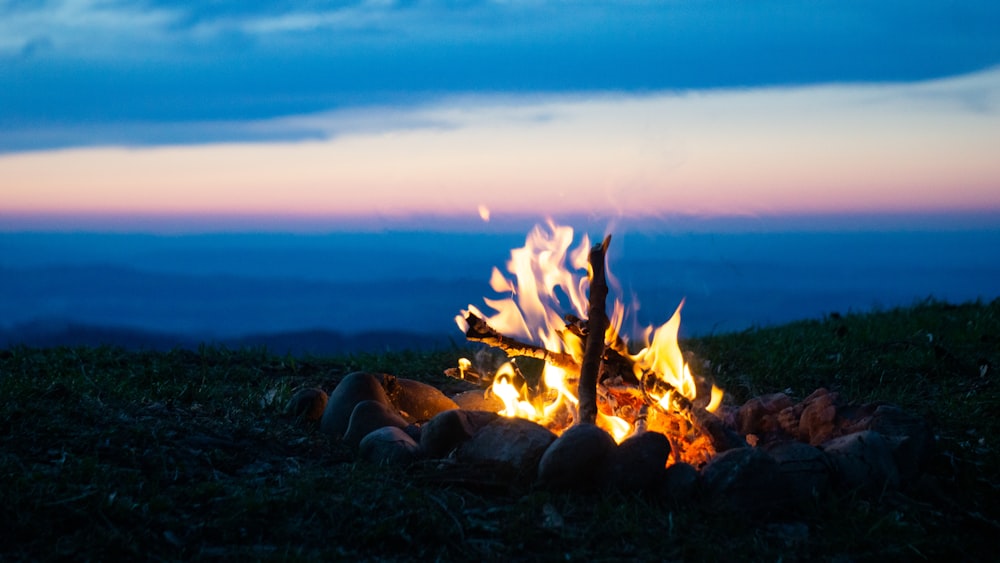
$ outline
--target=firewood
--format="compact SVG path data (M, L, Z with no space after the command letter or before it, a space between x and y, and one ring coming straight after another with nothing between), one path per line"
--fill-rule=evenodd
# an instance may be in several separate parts
M579 410L580 414L579 422L589 424L596 423L597 407L597 382L602 360L605 354L605 336L609 323L606 311L606 301L608 290L605 269L606 253L611 236L607 235L601 244L596 245L591 249L589 257L592 274L590 285L587 336L583 360L580 367L580 377L578 385Z
M468 340L483 343L502 350L512 356L525 356L543 360L551 364L575 372L581 368L570 354L548 350L542 347L524 343L500 333L492 327L483 319L469 311L465 319L468 326L465 336Z

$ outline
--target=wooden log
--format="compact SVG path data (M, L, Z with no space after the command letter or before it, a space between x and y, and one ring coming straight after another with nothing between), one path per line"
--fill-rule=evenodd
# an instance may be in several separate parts
M498 332L484 320L470 311L465 318L468 328L465 335L468 340L483 343L502 350L512 356L525 356L543 360L554 365L575 372L581 368L570 354L548 350L542 347L521 342Z
M601 244L595 245L590 252L589 259L592 273L590 286L587 334L583 360L580 367L580 376L578 386L579 409L580 415L579 422L587 424L595 424L597 412L597 383L605 348L605 335L609 322L606 311L606 301L608 290L605 269L606 253L611 236L607 235Z

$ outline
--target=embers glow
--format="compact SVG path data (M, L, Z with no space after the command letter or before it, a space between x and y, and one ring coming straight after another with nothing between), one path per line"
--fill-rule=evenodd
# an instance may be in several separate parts
M524 247L512 250L506 274L494 267L489 286L503 298L484 298L484 303L495 312L488 316L471 305L456 318L459 328L468 332L468 315L476 315L503 336L573 359L556 365L547 356L540 380L534 387L514 384L520 378L516 368L507 363L496 372L491 387L492 393L504 402L503 415L528 418L546 426L558 434L577 420L579 402L576 389L583 352L585 323L591 274L588 259L590 248L589 236L583 235L579 244L571 249L574 235L572 227L555 225L550 219L545 226L537 226L529 233ZM625 373L602 376L597 423L620 442L636 431L638 426L662 432L672 439L679 460L700 459L712 456L710 441L696 434L692 411L698 395L698 384L684 358L677 341L682 303L665 324L644 330L632 345L622 329L629 311L619 297L611 305L610 323L605 335L605 348L620 356L627 367ZM705 410L714 411L721 402L724 393L713 385L710 402ZM677 441L685 441L699 450L685 457L686 448Z

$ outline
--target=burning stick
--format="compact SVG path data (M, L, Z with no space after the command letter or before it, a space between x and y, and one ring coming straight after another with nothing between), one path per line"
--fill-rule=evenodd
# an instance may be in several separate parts
M503 350L512 356L525 356L543 360L549 363L573 372L581 368L569 354L551 351L539 346L523 343L513 338L502 335L493 328L483 319L469 311L465 319L468 326L465 336L468 340L485 343L490 346Z
M593 246L589 256L592 274L590 289L586 344L580 370L578 390L580 422L594 424L597 416L597 382L605 347L605 336L609 323L606 311L606 301L608 290L605 272L606 253L611 236L607 235L601 244Z

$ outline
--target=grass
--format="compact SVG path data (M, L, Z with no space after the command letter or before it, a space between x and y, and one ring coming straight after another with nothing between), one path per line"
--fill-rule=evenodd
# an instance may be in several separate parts
M823 385L856 402L887 400L928 418L935 428L939 449L919 486L873 499L849 495L817 499L808 506L764 520L712 511L696 502L678 505L635 495L588 496L551 493L491 478L490 468L469 468L465 473L426 462L407 468L376 467L354 462L349 448L282 414L284 402L298 386L319 386L330 391L344 374L357 370L383 371L449 388L457 384L441 374L469 350L298 359L273 355L262 349L232 350L207 347L161 353L104 348L0 349L0 560L314 560L345 559L430 560L762 560L991 560L1000 526L1000 471L997 369L1000 364L1000 300L957 305L928 301L909 308L845 315L686 341L681 345L699 358L692 369L718 381L735 405L759 394L785 390L799 399Z

